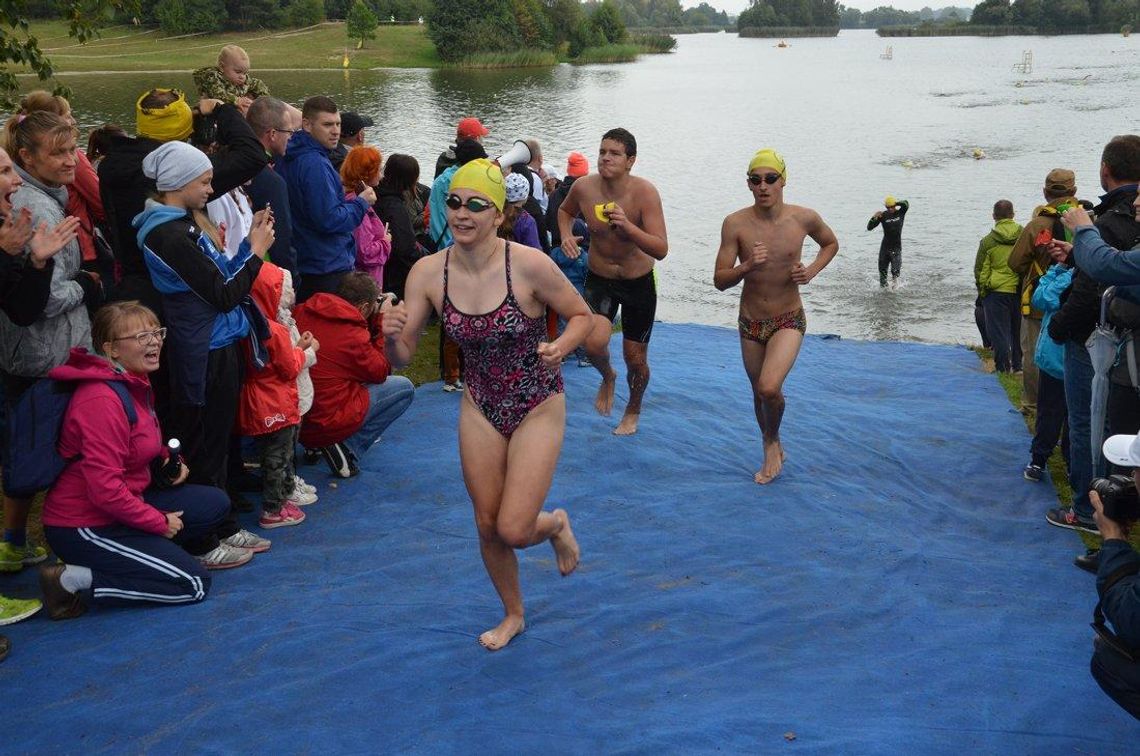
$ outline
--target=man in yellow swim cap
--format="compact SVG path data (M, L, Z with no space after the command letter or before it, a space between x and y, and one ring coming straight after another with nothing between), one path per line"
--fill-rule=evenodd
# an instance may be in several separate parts
M744 365L752 388L755 414L763 439L763 465L754 476L755 483L768 484L781 473L784 456L779 434L785 403L781 388L799 353L807 323L798 287L808 284L837 254L839 245L834 233L813 209L783 203L783 193L787 178L786 161L773 149L758 150L749 163L746 178L754 203L724 218L713 283L722 292L743 281L738 321ZM813 262L805 266L800 258L804 241L808 236L821 247Z
M887 271L889 266L892 278L892 284L896 284L901 270L901 235L905 215L909 207L909 201L897 199L889 194L884 200L885 210L877 211L868 222L867 231L872 230L881 224L883 232L883 237L880 248L878 265L881 287L887 287Z

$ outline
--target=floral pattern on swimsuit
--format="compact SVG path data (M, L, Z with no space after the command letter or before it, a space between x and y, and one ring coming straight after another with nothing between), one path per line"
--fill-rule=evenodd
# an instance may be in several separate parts
M805 310L801 307L796 310L767 318L749 319L743 316L739 316L738 323L739 332L743 338L766 345L773 335L780 330L796 330L801 333L806 333L807 323Z
M531 318L523 311L514 296L511 280L510 245L508 241L505 252L507 295L497 308L486 314L472 316L457 309L448 297L448 268L450 249L445 252L444 279L443 326L446 334L457 343L464 356L466 386L471 398L487 420L506 438L510 438L531 410L551 396L565 391L560 370L547 368L537 353L537 345L546 338L546 317Z

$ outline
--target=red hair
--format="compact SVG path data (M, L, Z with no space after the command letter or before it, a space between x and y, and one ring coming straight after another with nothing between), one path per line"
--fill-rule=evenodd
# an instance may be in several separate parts
M346 192L358 192L361 182L368 184L374 177L378 175L382 160L382 155L379 149L365 145L353 148L348 153L340 169L342 184Z

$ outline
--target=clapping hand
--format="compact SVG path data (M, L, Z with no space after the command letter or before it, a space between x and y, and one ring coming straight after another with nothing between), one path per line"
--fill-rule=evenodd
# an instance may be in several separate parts
M73 216L69 216L49 230L46 222L41 222L33 234L29 242L30 258L34 267L42 269L48 260L76 238L80 224L79 218Z
M14 256L21 254L25 246L32 237L33 232L32 225L32 216L30 210L25 207L19 210L15 217L9 217L4 224L0 226L0 248L9 255Z

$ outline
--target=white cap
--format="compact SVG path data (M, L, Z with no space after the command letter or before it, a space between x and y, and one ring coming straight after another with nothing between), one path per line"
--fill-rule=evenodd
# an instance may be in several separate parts
M552 178L558 181L562 181L562 177L558 171L558 170L548 163L542 163L542 170L547 178Z
M1103 445L1103 454L1109 462L1122 467L1140 467L1140 435L1114 435L1106 440Z

